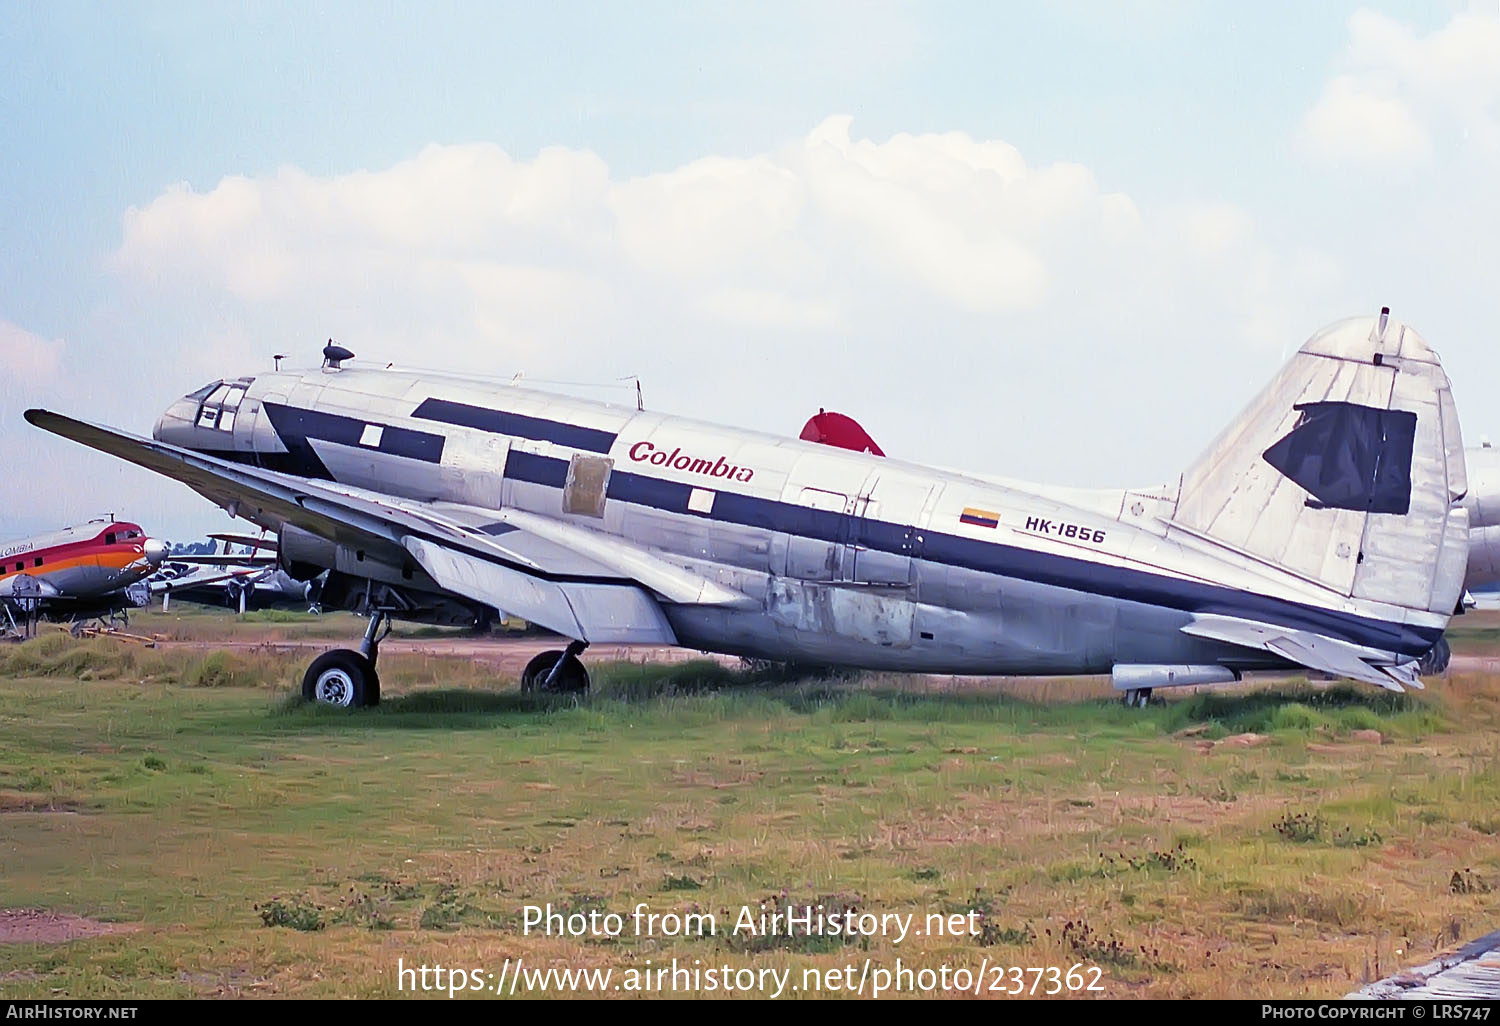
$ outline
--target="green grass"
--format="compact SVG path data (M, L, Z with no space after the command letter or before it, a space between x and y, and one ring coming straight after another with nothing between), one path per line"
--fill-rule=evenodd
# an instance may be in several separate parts
M828 969L865 958L928 966L1098 964L1113 996L1338 996L1451 940L1492 930L1499 910L1500 678L1452 678L1413 698L1349 686L1270 685L1185 696L1142 710L1123 709L1088 682L970 688L893 675L837 679L775 669L735 671L707 661L664 667L612 664L595 668L596 693L583 699L528 697L467 660L383 656L384 702L374 710L343 712L308 706L292 695L303 656L158 650L50 637L0 650L0 907L40 908L138 925L137 931L50 945L0 945L0 997L154 997L211 994L393 997L396 960L496 969L507 957L621 968L676 958ZM717 937L573 938L522 934L522 908L730 912L782 900L918 914L977 911L981 934L847 943ZM1257 748L1200 747L1200 741L1253 731L1270 739ZM1353 731L1380 730L1384 744L1358 743ZM1278 821L1317 825L1287 837Z

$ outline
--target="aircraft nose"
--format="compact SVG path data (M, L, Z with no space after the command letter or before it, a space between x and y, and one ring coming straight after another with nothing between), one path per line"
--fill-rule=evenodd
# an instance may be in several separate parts
M154 426L152 436L157 441L180 445L188 445L193 438L194 419L196 415L196 406L184 400L178 400L163 413Z
M166 543L158 539L148 538L143 545L145 558L154 569L158 567L167 559L168 551Z

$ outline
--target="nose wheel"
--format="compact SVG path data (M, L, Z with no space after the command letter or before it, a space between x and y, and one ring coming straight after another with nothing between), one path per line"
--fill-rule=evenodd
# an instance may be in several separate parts
M324 653L312 662L303 678L302 693L305 700L339 708L357 708L378 705L380 698L380 683L376 665L379 644L390 631L390 618L384 611L377 611L371 614L365 637L357 650L337 649Z
M1123 698L1123 704L1128 707L1141 708L1146 708L1149 703L1152 693L1152 688L1126 689Z

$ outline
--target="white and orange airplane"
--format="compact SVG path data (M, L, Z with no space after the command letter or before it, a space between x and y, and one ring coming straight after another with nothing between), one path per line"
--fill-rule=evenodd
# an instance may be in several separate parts
M169 550L165 542L149 537L137 523L116 520L110 515L43 535L0 543L0 605L50 614L96 616L143 604L130 593L132 586L144 580L162 564Z

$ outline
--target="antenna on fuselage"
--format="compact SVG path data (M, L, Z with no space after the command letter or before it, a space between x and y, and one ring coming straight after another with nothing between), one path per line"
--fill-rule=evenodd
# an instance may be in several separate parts
M287 354L273 354L274 369L279 372L281 360L287 358Z
M330 338L323 350L324 362L324 369L340 370L342 362L354 358L354 354L346 348L338 345Z
M629 375L616 380L629 381L633 381L636 394L637 406L638 412L644 411L643 391L640 378L636 375Z

